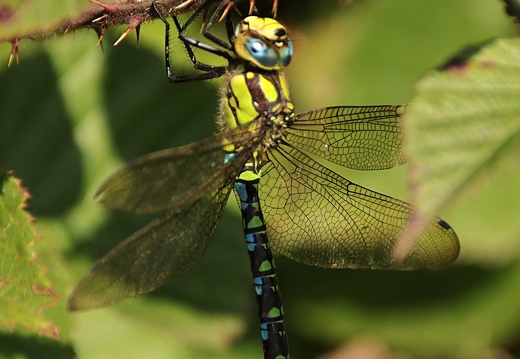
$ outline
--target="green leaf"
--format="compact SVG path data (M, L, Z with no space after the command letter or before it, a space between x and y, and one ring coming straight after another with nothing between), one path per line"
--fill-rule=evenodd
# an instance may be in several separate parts
M3 2L0 6L1 19L0 20L0 39L13 37L22 35L36 31L42 32L56 26L60 21L77 16L81 9L86 6L93 6L82 0L37 0L33 1L13 0Z
M510 196L517 193L518 176L518 161L520 149L520 39L500 39L477 50L468 51L452 60L440 70L428 74L417 86L417 96L406 120L409 152L411 159L410 175L413 202L420 208L412 224L412 228L418 228L431 216L441 211L469 189L473 189L470 196L478 196L481 200L475 207L481 213L473 213L473 218L486 218L473 221L473 235L484 241L487 235L489 245L495 246L498 239L503 239L501 249L506 253L514 246L518 255L516 242L520 234L520 227L515 217L520 207L512 205ZM499 190L492 199L482 193L490 189ZM497 234L496 228L508 228L507 233ZM517 181L510 181L512 175Z
M52 283L46 278L46 269L39 259L37 254L33 248L38 238L32 217L24 210L29 194L20 184L20 180L8 175L2 182L2 188L0 196L0 252L2 256L0 260L0 302L3 308L0 312L0 326L11 328L20 326L38 333L56 338L60 335L59 329L43 315L44 310L55 305L59 299L58 295L54 292Z

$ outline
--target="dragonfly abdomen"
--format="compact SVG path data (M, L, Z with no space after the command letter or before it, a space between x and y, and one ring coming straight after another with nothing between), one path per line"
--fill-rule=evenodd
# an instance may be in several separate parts
M288 347L285 329L283 307L277 280L274 260L268 242L266 227L260 205L258 194L259 174L252 171L246 166L233 185L241 208L244 233L250 260L259 312L263 349L266 358L288 358Z

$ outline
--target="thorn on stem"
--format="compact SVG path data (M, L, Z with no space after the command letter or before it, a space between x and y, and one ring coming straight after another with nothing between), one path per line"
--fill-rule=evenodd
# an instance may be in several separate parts
M114 12L118 11L117 7L116 6L112 6L110 5L104 4L96 0L89 0L93 3L97 5L110 12Z
M91 21L93 23L99 22L100 21L108 17L108 14L105 14Z
M98 37L98 39L97 43L100 47L102 52L104 53L103 43L102 39L103 40L106 30L106 28L98 27L96 27L95 30Z
M113 45L113 46L117 46L121 41L125 39L130 32L135 29L136 29L137 39L138 42L139 40L140 24L144 21L140 18L133 18L130 22L128 27L119 38Z
M190 4L193 3L194 0L187 0L185 1L179 5L174 7L175 10L180 10L186 7Z
M140 25L141 24L137 25L135 29L136 33L136 45L140 44L139 43L140 33Z
M11 42L12 44L11 51L8 62L8 67L10 67L13 61L13 59L17 59L16 60L17 65L19 62L19 53L18 49L19 47L19 43L20 39L18 38L17 38Z
M235 0L228 0L227 6L226 7L223 12L221 18L220 16L219 22L223 21L223 19L227 16L228 16L229 12L233 6L234 6L238 13L238 9L236 9ZM248 14L251 15L255 12L255 6L256 0L249 0L250 4ZM273 7L272 9L273 17L276 17L278 2L278 0L273 0Z
M222 14L219 20L218 20L219 22L223 21L223 20L228 14L230 10L234 5L234 1L232 0L230 0L227 5ZM254 0L250 0L253 2L254 4Z

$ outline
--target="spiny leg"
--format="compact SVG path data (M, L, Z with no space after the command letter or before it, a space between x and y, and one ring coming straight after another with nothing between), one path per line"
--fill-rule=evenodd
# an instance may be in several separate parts
M167 76L170 82L184 82L206 80L221 77L226 71L226 66L215 66L202 63L197 60L191 47L191 45L225 58L230 62L234 60L230 54L224 50L201 42L195 39L187 37L185 34L186 29L199 15L201 10L207 6L212 2L208 0L205 4L198 9L188 20L182 27L175 16L172 17L179 33L179 37L183 43L185 47L189 57L193 64L194 68L205 73L194 75L186 75L178 76L173 74L170 57L170 23L164 18L159 9L156 0L151 5L165 25L165 59ZM226 47L232 47L228 43Z

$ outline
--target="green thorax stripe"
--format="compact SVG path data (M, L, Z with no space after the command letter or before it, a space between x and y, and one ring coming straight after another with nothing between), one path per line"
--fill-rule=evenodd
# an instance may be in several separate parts
M270 72L256 73L250 72L232 74L224 90L225 94L223 102L224 125L230 130L240 125L256 120L262 116L264 116L270 119L280 118L280 114L293 113L294 107L290 99L287 85L283 74L279 72L274 71Z

